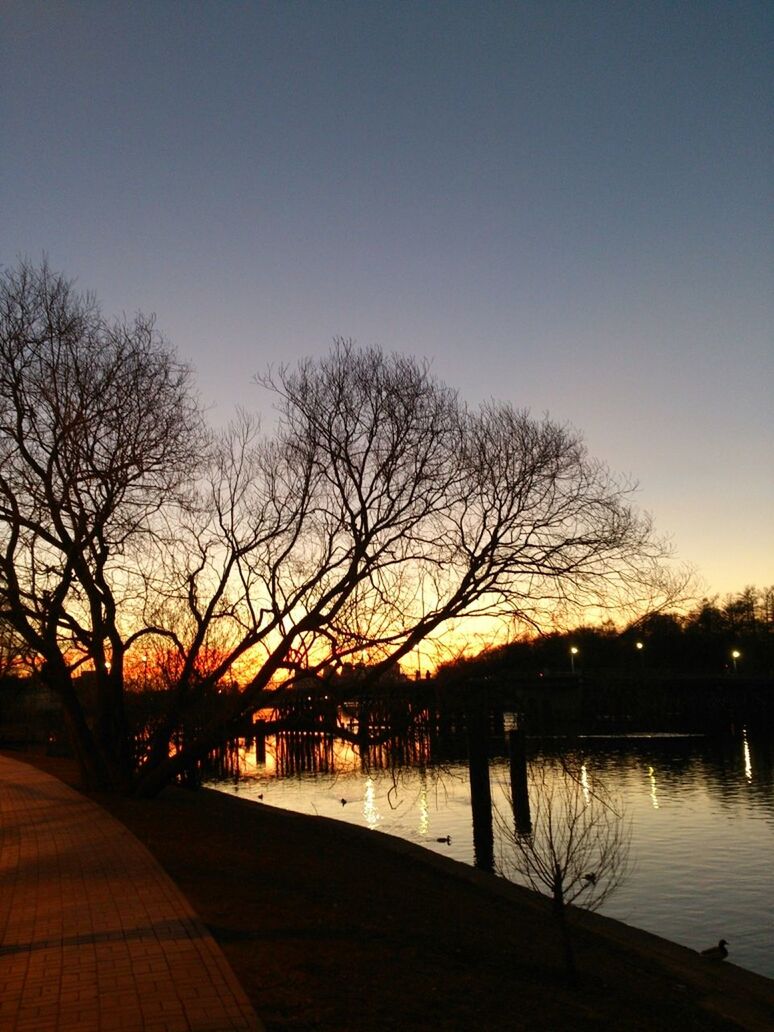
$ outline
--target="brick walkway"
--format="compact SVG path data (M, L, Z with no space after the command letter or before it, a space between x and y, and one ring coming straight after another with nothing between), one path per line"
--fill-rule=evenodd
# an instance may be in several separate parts
M0 756L0 1032L231 1032L237 1030L257 1031L262 1027L218 946L183 896L140 842L100 807L48 775L28 765Z

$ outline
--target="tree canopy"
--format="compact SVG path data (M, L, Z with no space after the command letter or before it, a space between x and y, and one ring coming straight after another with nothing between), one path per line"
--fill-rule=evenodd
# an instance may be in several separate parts
M541 634L524 634L516 640L481 650L478 654L455 659L441 666L439 675L449 680L489 676L504 679L570 672L569 659L571 648L577 649L575 664L577 671L593 677L664 676L716 677L731 673L753 677L770 676L774 666L774 588L758 589L749 585L743 591L720 598L705 598L686 609L648 612L620 626L611 621Z

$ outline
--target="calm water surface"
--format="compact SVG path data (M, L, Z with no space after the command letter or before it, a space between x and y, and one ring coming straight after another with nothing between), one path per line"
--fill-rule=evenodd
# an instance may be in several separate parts
M739 965L774 979L774 735L756 734L751 727L720 739L697 736L650 735L618 737L587 736L572 740L527 741L530 761L553 763L560 757L593 787L596 778L621 799L632 823L631 870L626 882L611 896L600 912L699 950L723 937L729 941L730 958ZM211 786L296 812L327 816L398 836L471 865L474 859L468 772L466 763L429 764L394 771L371 768L365 772L355 748L344 744L331 745L309 762L317 771L286 773L286 746L267 738L265 760L250 749L240 750L240 776L211 782ZM508 761L494 759L490 771L494 808L508 825ZM508 839L499 833L495 817L495 857L507 869ZM451 843L436 841L451 836Z

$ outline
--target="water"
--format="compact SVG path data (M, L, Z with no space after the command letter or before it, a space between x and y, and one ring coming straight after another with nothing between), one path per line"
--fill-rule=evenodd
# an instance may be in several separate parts
M731 961L774 979L774 742L769 732L756 736L752 727L721 739L687 735L595 736L527 743L530 762L554 769L560 757L592 793L595 785L603 785L621 801L632 828L629 876L599 911L697 950L715 944L721 937L728 940ZM265 761L257 762L254 750L240 750L239 777L211 782L211 786L289 810L335 818L400 837L468 864L475 862L467 763L425 764L392 771L373 767L364 772L356 748L329 740L323 753L307 748L307 757L318 771L286 774L287 744L268 738ZM507 760L493 759L490 769L495 824L495 854L500 868L510 868L509 827L513 824L509 804Z

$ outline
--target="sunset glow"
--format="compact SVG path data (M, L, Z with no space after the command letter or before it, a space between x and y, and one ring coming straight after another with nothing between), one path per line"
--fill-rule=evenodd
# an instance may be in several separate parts
M770 142L766 139L771 23L768 5L747 3L664 10L658 5L490 6L439 12L433 6L395 5L367 11L359 4L201 7L181 22L169 5L6 6L4 224L2 261L48 253L51 263L96 291L108 311L152 311L184 359L194 363L203 399L221 426L239 404L273 422L271 402L251 378L266 366L325 351L336 333L432 360L435 372L474 403L493 395L569 421L585 432L591 452L640 483L639 502L671 537L679 559L696 567L708 595L774 582L771 405L771 228L761 216L770 201Z

